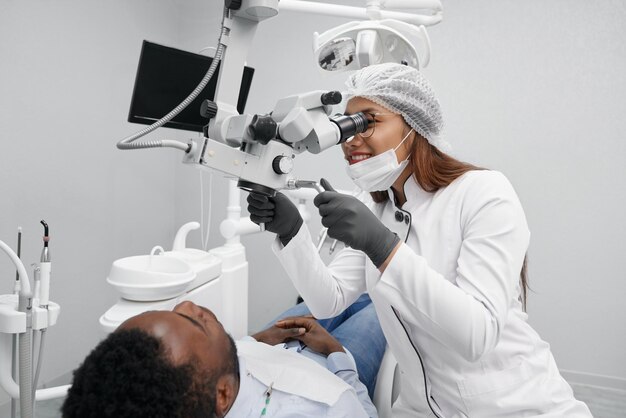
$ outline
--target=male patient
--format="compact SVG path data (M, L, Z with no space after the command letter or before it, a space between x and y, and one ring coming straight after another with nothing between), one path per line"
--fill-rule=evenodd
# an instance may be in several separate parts
M64 418L115 417L187 418L216 417L377 417L376 411L358 377L353 359L344 350L341 344L311 317L296 317L285 319L268 329L235 343L211 311L187 301L179 304L171 311L151 311L130 318L96 347L74 373L74 380L62 409ZM274 345L295 339L324 356L325 367L297 353Z

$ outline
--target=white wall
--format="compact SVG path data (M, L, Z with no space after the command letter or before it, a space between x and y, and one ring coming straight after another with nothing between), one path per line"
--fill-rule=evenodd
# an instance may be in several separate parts
M626 202L625 170L626 94L625 7L620 1L475 1L446 0L444 21L430 31L434 58L426 71L442 103L447 124L446 135L459 158L502 171L510 178L522 199L533 235L530 250L530 321L551 345L560 368L626 379L626 365L620 358L626 347L626 310L619 297L626 294L623 208ZM160 1L4 1L0 2L0 163L2 207L0 218L0 238L14 246L17 225L24 227L24 260L29 264L39 258L42 217L51 225L54 266L53 299L63 307L59 323L50 332L42 379L46 382L73 369L100 337L96 320L117 298L104 280L113 259L143 253L156 244L168 245L177 226L199 216L199 172L180 163L180 153L173 150L122 152L115 149L116 141L139 128L125 122L141 43L145 39L194 51L216 43L222 2L194 0ZM344 75L324 76L315 69L310 51L312 31L323 31L344 20L285 13L260 25L248 62L257 69L246 111L253 113L269 112L279 97L307 90L342 87ZM250 329L257 329L294 301L296 293L269 249L270 233L245 238L250 264ZM300 178L329 177L337 187L350 188L338 148L317 156L301 155L295 160ZM225 181L214 177L212 245L221 243L217 227L224 214ZM5 257L0 257L0 293L10 293L14 271ZM186 134L163 129L156 137L186 138ZM362 4L353 0L341 4Z

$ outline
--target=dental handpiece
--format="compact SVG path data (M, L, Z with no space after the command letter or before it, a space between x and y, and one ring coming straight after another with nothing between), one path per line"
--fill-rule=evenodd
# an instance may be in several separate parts
M40 293L39 304L41 308L48 308L49 298L50 281L51 271L51 261L50 252L48 244L50 239L49 236L49 228L46 222L43 219L40 223L44 226L44 234L43 238L44 246L42 250L40 261L40 269L39 273L40 277Z
M22 228L18 227L17 245L17 249L16 253L18 258L22 257L21 256L21 250L22 232ZM20 288L20 282L19 271L16 271L16 274L14 286L14 293L18 295Z

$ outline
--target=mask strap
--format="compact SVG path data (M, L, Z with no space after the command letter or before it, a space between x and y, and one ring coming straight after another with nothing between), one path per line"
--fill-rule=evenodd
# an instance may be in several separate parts
M401 146L411 133L412 132L415 130L411 129L406 135L403 139L398 145L398 146L394 148L394 155L396 151L400 146ZM410 156L410 153L404 161L403 159L403 162L409 160Z
M411 129L405 136L401 142L393 149L394 151L395 152L405 141L408 137L414 130L411 127Z

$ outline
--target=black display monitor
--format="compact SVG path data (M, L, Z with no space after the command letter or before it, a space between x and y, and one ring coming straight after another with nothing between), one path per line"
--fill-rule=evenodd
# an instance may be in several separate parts
M139 61L129 113L128 120L130 122L150 125L167 114L184 100L195 89L206 73L213 59L209 57L149 42L144 40ZM195 100L163 127L202 132L208 120L200 115L200 106L205 99L214 100L220 64L207 85ZM237 109L241 115L244 110L254 72L253 68L245 66L238 98Z

